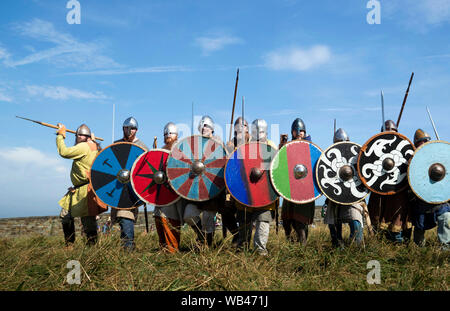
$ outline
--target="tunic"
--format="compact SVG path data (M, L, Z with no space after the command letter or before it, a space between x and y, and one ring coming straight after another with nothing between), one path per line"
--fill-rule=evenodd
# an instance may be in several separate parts
M409 217L410 215L409 208L408 191L404 190L392 195L381 195L371 192L368 204L368 209L372 225L377 229L386 230L393 232L401 232L401 231L412 227Z
M74 160L72 166L70 175L73 186L76 187L75 193L67 192L63 198L58 202L61 207L71 213L72 217L83 217L88 216L87 190L89 181L87 173L90 169L95 158L98 152L96 145L85 142L83 142L71 147L67 147L65 143L63 135L57 135L56 142L58 153L64 158Z
M327 224L348 223L352 221L352 220L356 220L360 222L361 226L363 226L363 217L364 209L363 207L364 201L357 202L350 205L346 205L338 204L334 202L327 200L328 202L327 210L324 219L324 223Z

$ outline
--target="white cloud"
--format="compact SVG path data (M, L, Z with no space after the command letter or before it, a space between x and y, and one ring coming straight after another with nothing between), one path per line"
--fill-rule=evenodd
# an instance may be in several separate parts
M173 72L178 72L193 71L194 69L188 67L182 66L156 66L154 67L131 68L119 69L114 69L100 70L92 71L76 72L65 74L68 75L122 75L126 74L145 73L150 73Z
M373 97L377 97L381 98L381 92L382 90L384 95L389 94L404 94L405 91L407 86L395 86L393 87L382 87L379 89L378 90L374 89L366 91L364 93L365 96Z
M450 58L450 54L436 54L438 55L432 55L422 57L425 59L433 59L446 58Z
M47 172L43 175L58 173L56 174L67 172L67 168L64 164L64 160L61 158L57 158L56 155L52 155L46 154L38 150L31 147L14 147L10 148L0 148L0 157L2 164L11 168L17 168L21 169L26 167L32 171L39 171L41 170ZM42 174L39 176L43 176Z
M387 1L382 3L383 10L387 15L389 17L399 21L407 26L411 26L424 32L430 26L438 26L450 22L450 0L422 0L418 1L404 0L398 0L396 1Z
M242 44L244 42L241 38L225 35L220 35L222 36L206 37L200 37L195 39L195 43L196 45L201 47L203 55L208 55L212 52L220 50L224 48L228 45L238 44Z
M92 69L120 67L114 60L107 56L103 55L104 46L100 42L82 43L69 34L58 32L55 28L52 23L38 19L34 19L21 25L16 25L15 29L20 35L34 39L43 42L54 44L55 46L48 49L36 52L17 60L13 60L9 57L4 62L5 65L12 67L21 66L42 61L47 61L53 64L64 67L74 67L86 69Z
M1 59L5 60L9 59L10 55L5 48L4 48L0 46L0 60L3 60Z
M56 150L52 153L47 153L31 147L11 147L3 146L0 150L0 169L6 178L0 179L0 196L4 199L0 201L0 217L36 216L39 215L58 215L60 210L57 202L61 199L71 184L70 177L70 166L72 162L59 157Z
M270 113L270 115L275 116L282 116L291 115L295 114L299 112L299 109L281 109L281 110Z
M317 45L308 49L296 48L283 49L271 52L264 56L266 68L267 67L274 70L284 70L305 71L329 62L332 56L329 47L321 45Z
M450 21L450 0L422 0L414 2L416 8L412 7L418 12L424 14L426 22L433 24L438 24Z
M0 102L4 101L5 102L12 102L12 98L8 97L10 96L5 95L0 92Z
M357 113L362 110L372 112L381 110L381 107L374 107L370 106L372 107L334 107L322 108L318 109L321 111L328 112L352 112Z
M76 89L70 89L65 87L59 86L42 86L30 85L25 87L29 94L35 96L41 96L53 99L62 100L66 100L70 98L83 99L107 99L108 97L104 95L104 94L100 92L92 93L86 92Z

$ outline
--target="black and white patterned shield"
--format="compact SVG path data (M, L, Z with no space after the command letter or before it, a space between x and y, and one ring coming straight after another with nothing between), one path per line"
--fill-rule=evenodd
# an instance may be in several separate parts
M383 132L373 136L362 146L357 163L357 169L359 177L365 186L371 191L383 195L393 195L403 190L408 186L407 177L407 172L409 161L413 155L415 148L411 141L405 136L396 132Z
M327 198L336 203L340 204L349 205L357 202L363 199L369 194L369 190L364 186L357 173L357 160L361 146L352 142L345 141L336 143L332 145L322 153L316 166L316 178L321 190Z

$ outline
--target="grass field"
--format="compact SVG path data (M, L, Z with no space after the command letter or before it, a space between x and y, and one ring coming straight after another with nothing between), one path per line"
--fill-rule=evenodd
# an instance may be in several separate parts
M182 231L181 251L175 255L160 251L155 231L147 235L136 234L137 250L131 253L121 250L118 231L108 235L101 235L98 244L92 247L85 246L83 240L78 236L73 250L65 250L62 235L54 237L40 236L29 236L0 239L0 290L93 290L97 291L110 290L138 291L143 290L183 291L188 290L248 291L265 290L289 291L304 290L403 290L409 291L436 290L449 291L450 267L450 252L440 251L435 230L427 232L427 246L419 249L412 241L409 245L395 245L376 237L365 237L365 247L350 244L342 249L332 249L328 230L323 224L310 229L307 247L303 247L296 243L287 242L282 227L278 235L272 230L268 244L269 256L262 257L250 251L236 253L231 246L230 235L223 242L221 231L216 231L214 248L200 250L196 247L194 233L190 228ZM371 260L378 260L381 268L381 284L367 284L367 263ZM78 260L81 264L81 284L68 284L66 277L70 270L66 266L70 260ZM344 226L344 236L348 236L348 226Z

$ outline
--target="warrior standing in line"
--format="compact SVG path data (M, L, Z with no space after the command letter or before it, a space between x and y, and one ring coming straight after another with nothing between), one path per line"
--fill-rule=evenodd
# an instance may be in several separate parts
M239 249L246 245L250 244L253 226L253 222L255 225L255 231L253 239L254 247L256 249L257 253L264 256L268 254L267 248L266 248L269 236L270 227L270 223L272 220L272 215L271 211L274 211L278 206L278 198L276 201L263 208L254 209L250 207L243 206L237 202L237 218L239 225L239 236L237 249ZM268 127L266 121L262 119L257 119L252 122L251 141L266 143L271 146L274 150L278 150L276 146L272 141L267 138L267 129Z
M203 202L190 202L186 204L183 220L191 226L196 233L198 242L203 243L206 241L208 246L212 246L215 229L215 217L219 208L224 205L225 199L225 191L222 191L217 197ZM211 117L207 116L203 116L199 123L198 130L202 136L212 138L214 133L214 123Z
M363 242L363 217L365 201L364 200L348 205L338 204L326 198L325 204L327 207L323 223L328 224L333 247L339 247L343 246L342 229L342 223L348 223L350 227L350 239L354 238L358 245ZM339 128L335 133L333 139L333 143L341 142L350 140L348 135L343 129Z
M66 127L62 124L58 123L59 128L57 132L56 143L59 155L64 158L73 160L70 177L73 185L62 199L58 202L62 209L60 214L65 240L66 246L71 248L75 240L75 232L74 217L80 217L84 232L87 238L87 244L92 245L96 243L97 237L97 228L96 215L90 215L88 207L88 187L89 181L87 172L88 172L98 152L99 146L94 139L94 135L86 125L82 124L76 131L76 137L75 146L67 147L65 143L66 133Z
M166 206L161 206L155 205L154 212L155 224L159 239L160 246L164 249L167 249L170 253L174 253L179 250L180 240L180 235L186 201L181 198L173 204ZM175 124L169 121L164 128L164 144L163 149L170 151L178 139L178 130Z
M393 195L382 195L372 192L368 202L368 209L372 225L375 232L384 232L388 240L399 243L408 242L410 239L412 227L409 217L408 192L406 189ZM391 120L384 121L386 131L398 132L395 122ZM381 130L383 132L383 126Z
M303 204L298 204L283 200L281 217L286 236L289 241L294 241L294 236L291 234L293 228L296 233L297 239L300 243L305 244L308 236L308 225L313 223L315 208L315 201ZM297 140L304 140L311 141L311 136L306 134L306 128L302 119L298 118L292 122L291 129L292 141Z
M125 210L126 209L120 209L112 208L111 215L112 223L119 223L121 230L121 238L124 248L129 250L133 250L135 246L134 241L134 224L136 223L138 215L138 207L133 208ZM123 138L114 142L114 143L121 142L128 142L133 143L139 146L148 151L148 147L140 140L136 137L138 129L138 123L136 119L132 117L128 117L124 122L122 127L123 131Z
M450 249L450 205L448 202L440 204L433 204L425 202L418 197L411 191L411 216L414 229L413 240L419 246L425 246L425 231L433 228L437 226L437 232L438 238L444 249ZM414 136L414 144L416 148L431 140L431 137L421 129L417 129Z
M237 246L239 236L238 235L238 227L236 215L238 202L234 199L233 199L229 193L226 194L225 208L220 209L219 212L221 213L223 226L230 231L233 236L232 243L235 246ZM238 117L234 124L234 135L233 140L228 142L226 146L228 154L231 154L237 147L241 145L249 142L250 138L248 127L248 122L244 119L242 117Z

